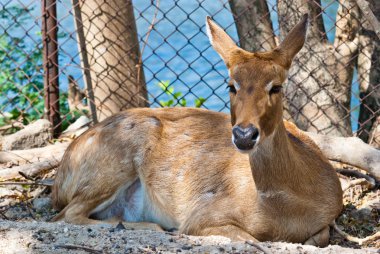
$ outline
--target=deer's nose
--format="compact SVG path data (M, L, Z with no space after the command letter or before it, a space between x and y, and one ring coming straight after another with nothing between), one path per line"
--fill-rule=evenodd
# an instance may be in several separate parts
M248 127L244 128L238 125L234 127L233 127L232 131L233 135L233 141L237 148L241 150L248 150L252 149L258 140L259 135L259 131L256 127L251 124Z

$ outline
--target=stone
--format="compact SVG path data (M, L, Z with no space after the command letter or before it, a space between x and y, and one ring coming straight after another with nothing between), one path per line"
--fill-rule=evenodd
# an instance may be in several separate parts
M39 147L43 147L49 144L49 140L53 139L51 128L52 130L52 125L48 120L44 119L40 119L28 125L23 129L13 134L9 135L3 137L2 150L6 151L11 150L21 150Z
M51 199L48 197L45 197L41 198L37 198L33 200L33 207L37 210L35 211L47 210L51 208L52 207L51 203Z

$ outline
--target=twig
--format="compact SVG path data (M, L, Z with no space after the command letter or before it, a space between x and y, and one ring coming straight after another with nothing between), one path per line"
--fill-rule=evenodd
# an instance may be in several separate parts
M55 159L46 159L46 160L39 162L31 164L26 164L24 165L11 168L7 168L0 170L0 179L5 180L9 180L20 177L18 176L20 171L26 174L33 176L40 174L45 171L51 170L59 165L60 161Z
M363 185L368 185L368 183L366 179L360 178L361 179L349 180L348 179L348 183L347 186L342 186L342 188L343 192L344 192L350 188L351 187L358 185L365 186Z
M332 225L334 229L336 232L347 240L353 242L357 243L360 245L366 244L375 240L380 239L380 232L378 232L370 236L364 238L360 238L352 236L341 230L334 221Z
M5 215L4 211L1 211L0 209L0 215L4 218L2 219L9 220L9 218Z
M369 186L370 189L374 188L376 186L376 182L375 179L367 175L357 171L345 169L337 169L336 171L341 174L347 176L359 178L364 178L367 182ZM362 183L357 183L360 184ZM357 180L359 180L358 178Z
M137 84L140 84L141 71L142 65L142 61L143 53L147 44L150 34L154 27L158 13L160 4L160 0L156 0L156 3L155 8L156 6L155 12L150 25L143 44L140 55L138 63L136 66L137 68ZM140 91L137 92L140 94ZM140 89L140 86L139 87Z
M0 186L3 185L31 185L48 186L52 186L53 184L54 183L46 182L0 182Z
M93 249L88 247L76 245L67 244L63 244L61 245L55 245L55 248L63 248L71 250L82 250L86 251L90 253L102 254L103 252L104 251Z
M264 247L256 243L251 240L247 240L245 243L254 247L258 249L264 253L265 254L271 254L271 251Z
M82 14L78 0L72 0L72 4L74 12L74 18L75 22L74 23L78 41L78 47L81 66L84 77L84 81L87 91L86 96L88 93L87 99L88 97L88 102L92 119L94 123L98 122L95 102L95 98L92 84L89 60L88 59L86 44L83 26Z
M28 180L34 181L36 180L32 177L28 175L21 171L17 172L23 177Z

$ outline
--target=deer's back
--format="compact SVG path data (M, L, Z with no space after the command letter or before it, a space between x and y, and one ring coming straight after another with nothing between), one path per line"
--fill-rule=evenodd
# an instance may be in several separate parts
M56 182L53 188L53 200L56 208L62 209L75 197L91 198L93 196L111 197L117 189L125 183L126 179L140 179L146 193L157 207L160 213L166 213L178 220L188 217L192 213L198 213L201 206L212 205L224 207L220 212L225 213L233 204L238 209L246 206L238 202L246 203L248 198L252 201L254 197L254 185L248 159L248 155L239 153L233 146L231 142L231 126L229 116L225 114L201 109L183 108L167 108L165 109L132 109L115 115L98 124L83 134L70 145L65 154L56 176ZM244 197L249 191L249 197Z

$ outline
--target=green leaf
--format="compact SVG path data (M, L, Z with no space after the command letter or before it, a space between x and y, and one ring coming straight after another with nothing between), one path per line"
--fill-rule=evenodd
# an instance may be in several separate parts
M200 108L204 103L206 100L206 99L202 97L198 97L200 98L195 99L195 106L196 108Z
M176 99L180 98L181 96L182 98L182 92L175 92L177 93L173 93L172 96Z
M185 107L186 107L187 103L185 99L183 97L179 102L180 106Z

